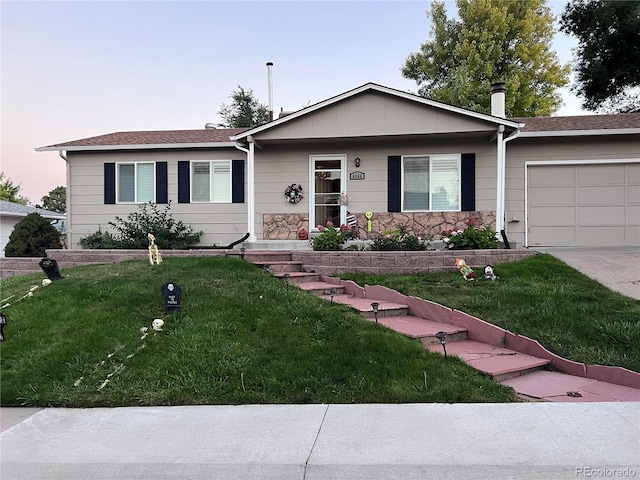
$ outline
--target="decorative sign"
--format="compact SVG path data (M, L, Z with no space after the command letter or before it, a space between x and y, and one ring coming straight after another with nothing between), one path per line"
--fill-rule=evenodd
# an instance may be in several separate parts
M64 278L60 273L58 265L56 260L47 258L44 258L38 263L41 268L47 275L50 280L58 280Z
M353 171L355 172L351 172L350 175L349 179L352 180L364 180L365 178L365 173L361 171Z
M169 312L180 310L181 306L181 293L182 289L179 285L173 282L169 282L162 286L161 289L165 304L166 311Z

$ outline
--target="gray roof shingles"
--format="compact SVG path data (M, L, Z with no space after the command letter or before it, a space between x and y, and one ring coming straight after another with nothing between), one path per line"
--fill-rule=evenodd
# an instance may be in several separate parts
M623 114L571 116L519 118L511 118L511 120L526 124L522 132L536 132L583 131L606 130L633 129L640 129L640 113L621 113Z
M15 203L2 200L0 200L0 213L4 216L25 216L32 213L37 213L45 218L58 219L62 219L67 218L65 214Z

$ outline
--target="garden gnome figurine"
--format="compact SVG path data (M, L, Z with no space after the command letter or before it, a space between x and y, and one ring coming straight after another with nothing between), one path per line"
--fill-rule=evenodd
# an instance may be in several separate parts
M467 265L464 259L456 258L455 265L463 276L466 281L472 281L476 279L476 275L472 268Z
M161 255L158 249L157 245L155 245L155 236L150 233L149 232L148 237L150 243L149 247L149 255L150 265L159 264L163 261L162 260Z

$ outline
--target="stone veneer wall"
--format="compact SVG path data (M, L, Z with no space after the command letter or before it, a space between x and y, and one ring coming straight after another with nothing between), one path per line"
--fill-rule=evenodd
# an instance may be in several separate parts
M456 270L455 263L455 258L463 258L468 265L476 269L477 277L483 276L483 270L486 265L494 266L507 262L520 261L535 255L536 251L524 249L492 249L490 250L461 250L417 251L413 252L345 251L328 252L312 251L291 251L293 261L302 262L305 270L326 275L339 275L345 273L400 274ZM499 277L499 268L496 273Z
M375 238L387 231L403 226L416 235L428 238L438 239L442 238L441 232L446 230L467 228L467 220L473 215L477 227L489 226L495 230L496 220L494 211L476 211L472 212L416 212L394 213L374 213L372 220L372 232L367 231L368 222L363 212L355 214L357 223L356 230L357 237L361 239L368 239ZM298 232L302 229L309 231L309 219L308 214L263 214L262 240L294 240L298 238Z

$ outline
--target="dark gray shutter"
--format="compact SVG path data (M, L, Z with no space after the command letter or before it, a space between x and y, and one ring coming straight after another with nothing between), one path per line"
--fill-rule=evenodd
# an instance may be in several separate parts
M476 178L475 169L475 153L461 154L461 211L475 211L475 197L476 187L475 182Z
M232 203L244 203L244 180L245 160L232 160Z
M104 204L116 204L116 180L115 175L116 167L115 163L104 163Z
M178 203L190 203L190 161L178 161Z
M401 212L401 156L388 156L388 212Z
M164 204L168 203L168 167L167 162L156 162L156 203L160 204Z

